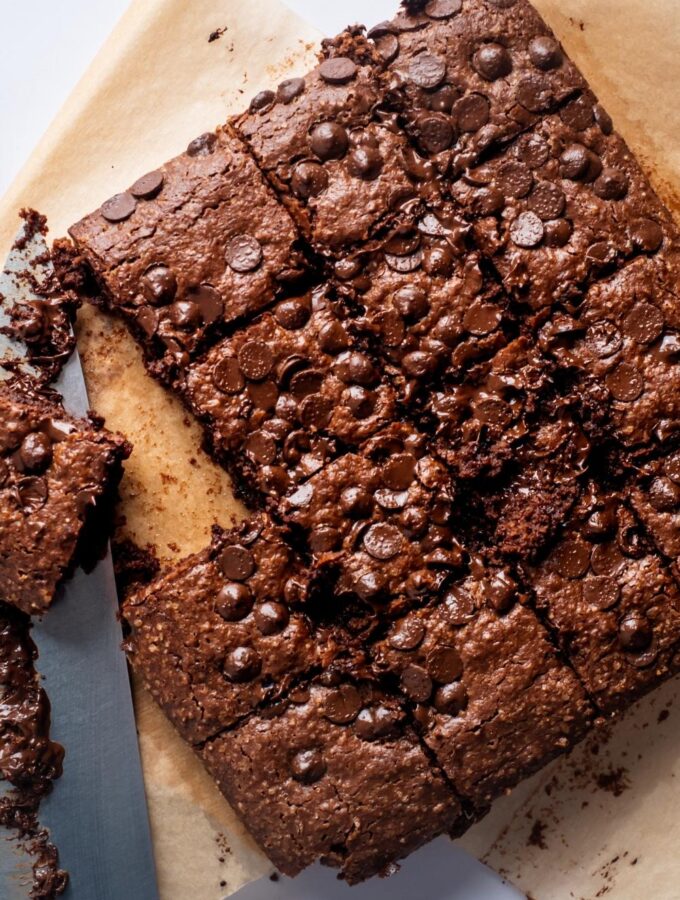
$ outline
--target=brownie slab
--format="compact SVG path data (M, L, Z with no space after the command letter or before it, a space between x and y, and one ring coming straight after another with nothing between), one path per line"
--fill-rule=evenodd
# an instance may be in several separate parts
M680 592L669 570L649 545L632 513L610 492L599 491L594 486L586 491L559 541L539 566L528 570L528 580L534 589L537 606L556 633L561 646L598 708L606 714L619 711L678 670L680 661L677 651L680 634Z
M141 178L125 192L116 195L69 230L73 240L98 281L102 303L125 317L142 345L153 372L167 379L187 365L211 331L218 331L226 323L258 312L275 298L281 287L297 277L304 266L297 244L299 235L289 215L276 199L240 141L225 130L205 134L190 143L186 152Z
M106 431L91 422L67 415L57 394L44 392L29 383L0 381L0 571L0 594L3 600L29 614L42 614L51 605L58 587L77 562L80 538L98 503L111 495L121 477L123 462L132 450L122 437Z
M184 738L193 745L200 744L263 704L283 694L295 678L321 664L322 652L314 640L307 618L290 607L305 595L308 583L304 569L295 559L281 532L264 517L245 523L231 532L216 531L211 547L178 563L141 591L131 594L122 611L132 630L125 647L134 667L142 676L151 693Z
M208 442L214 454L235 474L237 486L256 502L258 494L277 497L315 473L342 448L357 447L395 418L395 391L381 380L378 368L353 338L351 324L338 305L332 304L324 287L310 293L281 301L274 310L226 338L188 368L182 392L191 410L207 424Z
M592 719L592 709L575 675L558 658L541 624L532 612L522 605L522 593L509 570L483 567L478 561L469 575L452 584L439 604L415 610L393 625L385 638L372 649L375 667L390 676L415 708L415 716L423 736L458 793L482 811L492 800L581 739Z
M342 875L351 885L376 874L385 874L393 863L442 832L451 831L460 815L460 804L437 769L425 755L396 698L370 685L331 680L329 684L315 683L292 694L286 705L258 715L206 745L200 754L224 794L275 865L286 875L293 876L318 859L341 870Z

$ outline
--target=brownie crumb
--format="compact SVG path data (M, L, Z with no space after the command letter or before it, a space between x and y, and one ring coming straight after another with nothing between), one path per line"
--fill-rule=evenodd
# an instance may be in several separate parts
M533 846L543 850L547 850L547 845L545 841L545 836L546 824L539 820L535 820L533 824L531 831L527 840L527 846Z
M273 882L277 882L279 881L279 877L278 873L274 872L270 874L269 879L269 880Z
M664 709L660 711L657 719L657 723L660 724L665 721L669 718L670 713L668 709Z
M14 242L13 249L20 250L24 249L36 235L40 234L45 235L48 229L46 216L30 208L22 208L19 215L25 222L24 233Z
M596 778L596 784L599 789L610 793L615 797L621 796L630 786L630 782L627 769L620 767L606 772L598 774Z
M216 29L210 33L208 39L208 43L211 43L217 40L228 30L226 26Z

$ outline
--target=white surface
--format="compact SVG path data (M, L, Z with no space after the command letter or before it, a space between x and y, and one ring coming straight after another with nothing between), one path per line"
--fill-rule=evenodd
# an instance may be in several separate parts
M3 17L3 39L0 57L0 176L0 195L4 192L127 6L126 0L0 0ZM413 900L415 896L430 900L517 900L519 894L504 885L487 869L442 838L410 858L397 876L388 881L372 880L366 887L349 890L328 870L317 866L294 881L282 880L274 884L266 879L248 887L239 896L239 900L341 900L382 900ZM326 33L334 33L350 23L367 20L367 0L346 0L338 4L308 0L286 0L291 7ZM371 0L369 26L392 15L396 6L396 0Z

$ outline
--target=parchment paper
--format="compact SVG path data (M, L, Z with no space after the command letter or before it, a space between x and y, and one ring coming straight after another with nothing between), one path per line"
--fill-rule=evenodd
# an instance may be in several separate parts
M254 93L310 66L319 35L276 0L190 0L134 0L129 10L0 205L0 254L4 257L16 228L16 210L30 204L48 215L54 237L111 194L186 146L189 140L243 107ZM535 899L678 897L680 866L676 849L680 831L677 750L680 744L679 684L670 684L643 702L605 737L599 735L500 802L489 817L463 839L463 845L501 871ZM204 546L213 520L225 524L243 512L231 495L228 478L199 451L200 434L177 402L144 374L136 349L122 327L101 313L85 308L79 318L79 341L92 402L111 426L127 433L136 446L122 486L124 529L140 543L153 542L169 560ZM680 107L675 96L680 80L680 12L674 0L536 0L539 8L591 82L671 208L680 212ZM223 897L270 868L199 764L141 688L136 689L136 707L161 891L164 900ZM227 27L220 38L208 43L210 32Z

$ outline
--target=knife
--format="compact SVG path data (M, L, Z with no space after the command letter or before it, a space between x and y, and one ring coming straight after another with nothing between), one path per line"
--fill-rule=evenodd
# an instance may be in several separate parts
M52 738L65 746L64 772L40 807L39 821L48 828L60 854L60 865L70 873L70 883L63 897L69 900L157 900L158 894L148 816L127 665L123 651L121 627L117 617L118 604L110 551L89 574L80 569L62 588L52 608L41 621L34 621L32 636L40 652L37 664L52 706ZM50 274L46 242L40 234L30 237L23 249L13 248L0 275L0 326L8 323L7 313L13 303L34 299L24 280L17 275L27 268L39 278ZM27 874L30 869L11 841L0 841L0 897L16 900L28 897ZM65 408L74 415L84 416L89 407L81 363L75 350L54 386L63 395ZM25 360L26 347L0 335L0 359L11 357L18 360L24 372L32 372Z

